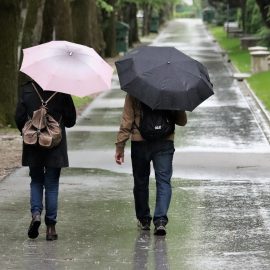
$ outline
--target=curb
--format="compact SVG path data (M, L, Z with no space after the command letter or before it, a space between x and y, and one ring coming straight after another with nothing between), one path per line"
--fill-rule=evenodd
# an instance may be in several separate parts
M265 116L265 117L269 123L270 126L270 116L269 112L268 112L263 104L256 95L253 90L250 86L246 79L244 79L243 82L245 85L250 94L259 107L261 111L262 111ZM232 62L227 63L227 64L231 70L235 73L240 73L240 71L234 66Z
M237 82L239 86L239 89L243 95L250 109L258 123L259 127L261 128L264 135L269 144L270 144L270 113L266 110L264 105L263 104L256 95L246 80L244 78L242 82ZM217 54L219 51L223 59L223 61L225 65L232 73L240 73L240 71L233 64L228 57L227 52L223 50L220 46L220 45L213 36L209 30L206 25L205 28L209 35L212 39L218 49ZM251 100L248 99L249 96ZM226 59L227 56L227 61Z
M261 101L256 95L253 90L245 79L241 82L237 82L239 86L239 88L248 104L251 110L258 122L258 123L262 130L269 144L270 144L270 116L269 112L265 109L265 107ZM232 62L225 62L225 63L230 70L234 73L236 73L240 72L233 64ZM247 98L251 98L252 102Z

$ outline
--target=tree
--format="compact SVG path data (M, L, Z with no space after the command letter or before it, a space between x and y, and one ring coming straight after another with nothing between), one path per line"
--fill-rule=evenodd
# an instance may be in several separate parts
M138 32L137 15L137 4L134 0L134 2L128 1L124 1L121 6L121 15L119 19L122 20L129 25L130 29L129 30L129 46L132 46L134 42L138 42L139 40Z
M265 24L269 29L270 27L270 5L269 0L256 0L256 2L259 7L261 14L263 20ZM219 4L222 3L228 4L231 7L244 7L246 4L246 0L208 0L209 4L215 7Z
M256 0L256 1L258 5L264 22L267 27L270 28L270 5L269 0Z
M103 54L104 48L104 41L101 28L101 23L99 10L95 0L73 0L71 3L72 16L72 20L73 36L74 42L88 46L92 47L101 54Z
M54 38L53 34L54 34L55 17L55 13L56 9L55 2L57 0L46 0L43 12L43 24L41 38L40 43L43 43L48 42L53 40Z
M142 3L143 15L143 22L142 35L144 36L149 34L150 28L150 22L151 18L152 8L151 4L147 1L145 1Z
M246 20L246 33L250 34L254 34L259 33L257 32L261 30L263 23L262 18L258 5L255 5L254 7L254 0L247 0L246 9L246 13L245 15L248 20Z
M117 56L116 47L116 8L117 0L107 0L107 5L113 9L109 10L105 7L102 11L103 25L103 29L105 44L106 44L105 51L105 55L109 57L114 57L116 54Z
M74 42L84 45L89 46L91 46L92 39L91 41L90 24L90 4L89 0L75 0L71 2L72 14L73 37Z
M43 12L45 0L39 1L33 0L29 0L27 1L26 10L26 14L24 24L22 30L21 28L22 34L22 39L20 48L19 61L19 66L21 65L23 56L22 51L22 49L30 47L39 44L39 42L41 38L41 34L43 22ZM19 86L26 80L29 78L22 73L19 73L18 78L18 84Z
M16 102L17 92L17 85L18 63L18 35L20 10L19 8L20 0L0 0L0 27L1 25L0 38L1 42L0 43L0 74L2 74L0 82L0 124L1 126L5 125L14 124L14 114Z
M90 0L90 32L92 36L92 41L91 45L99 54L104 55L105 44L103 34L101 25L102 21L100 9L98 5L96 0Z
M144 17L143 18L143 29L142 34L145 35L149 34L151 21L154 15L159 17L159 24L163 23L165 20L164 18L169 19L172 15L173 11L173 7L177 2L178 4L178 0L169 0L165 2L164 0L137 0L141 8L142 8Z
M70 1L68 0L57 0L55 4L56 11L54 12L56 13L55 20L55 39L58 40L64 40L72 42L73 40L72 24L71 15Z

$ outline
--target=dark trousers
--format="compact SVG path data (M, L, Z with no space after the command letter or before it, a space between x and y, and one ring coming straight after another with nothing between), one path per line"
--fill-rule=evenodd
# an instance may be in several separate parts
M134 182L134 187L133 191L134 195L136 216L138 220L151 219L149 204L149 187L150 165L152 160L155 173L156 183L156 202L153 221L155 222L160 219L168 222L167 214L171 199L171 187L172 165L174 150L174 145L173 141L165 140L153 142L142 141L138 142L132 141L131 146L131 154Z
M61 168L44 167L30 167L30 175L31 179L30 188L30 196L31 212L33 216L37 213L41 214L43 209L43 193L45 189L45 211L46 209L45 217L45 221L46 225L52 224L56 223L58 203L59 180Z

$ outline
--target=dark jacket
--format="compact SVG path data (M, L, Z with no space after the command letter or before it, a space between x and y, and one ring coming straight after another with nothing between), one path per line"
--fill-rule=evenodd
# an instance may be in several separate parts
M127 140L131 137L131 141L142 141L144 140L141 135L138 129L140 118L140 102L135 98L129 94L127 94L125 100L119 131L117 135L116 143L116 147L117 147L119 151L123 149ZM174 111L175 124L181 126L185 126L187 122L187 116L185 111ZM169 140L174 140L174 133L169 135L166 139Z
M49 114L53 116L58 122L61 118L60 124L62 131L62 139L59 145L51 149L47 149L36 146L31 146L23 144L22 165L34 167L39 166L57 167L57 168L69 166L67 151L67 144L65 127L71 127L75 125L76 119L76 112L73 101L70 95L61 93L57 93L47 105ZM25 123L30 116L31 118L34 111L40 108L41 103L39 98L32 85L32 82L27 82L26 84L22 85L16 111L15 120L18 128L21 132ZM35 83L36 86L44 100L46 100L54 93L51 91L43 91L38 84Z

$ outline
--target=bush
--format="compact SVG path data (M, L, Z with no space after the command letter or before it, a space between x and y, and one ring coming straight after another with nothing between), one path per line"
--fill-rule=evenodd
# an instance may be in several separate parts
M246 33L253 34L257 33L260 30L263 23L260 11L258 5L254 5L254 0L249 0L247 1L245 18L246 28Z
M265 27L264 26L260 32L259 30L259 36L263 39L260 41L260 45L267 46L265 47L270 47L270 29Z

